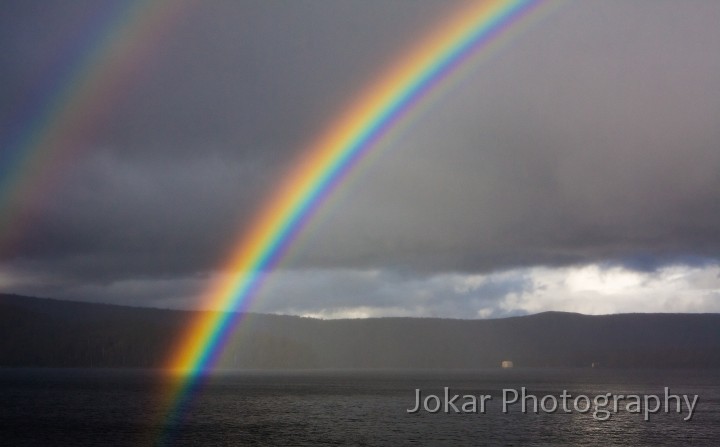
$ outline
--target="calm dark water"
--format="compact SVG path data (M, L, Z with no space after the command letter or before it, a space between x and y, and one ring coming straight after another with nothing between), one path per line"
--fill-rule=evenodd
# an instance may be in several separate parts
M226 373L209 379L179 431L170 437L174 445L433 445L717 445L720 440L720 371L660 371L572 369L517 369L467 372L378 372ZM156 445L163 427L160 390L165 379L157 373L148 371L25 369L0 369L0 445L77 446ZM684 421L689 411L684 401L679 415L672 400L670 411L650 414L647 422L642 413L627 412L621 400L618 413L612 412L607 421L596 420L591 412L579 413L571 402L580 393L592 397L607 393L620 394L657 395L663 400L665 386L674 394L699 395L692 419ZM430 394L443 396L445 386L451 394L491 395L483 413L451 413L406 412L415 405L415 389L421 389L423 399ZM539 397L554 395L560 406L563 389L572 397L567 400L570 412L524 412L517 403L509 406L507 414L502 411L503 390L522 390ZM458 409L466 401L461 398L455 402Z

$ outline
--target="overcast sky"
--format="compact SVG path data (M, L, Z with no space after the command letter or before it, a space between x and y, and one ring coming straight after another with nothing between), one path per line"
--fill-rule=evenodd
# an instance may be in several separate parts
M407 124L395 130L338 190L315 218L252 305L250 310L332 318L400 315L481 318L560 310L590 313L645 312L720 312L720 26L720 1L577 1L562 3L487 59L475 64ZM232 245L298 156L371 81L460 5L449 1L229 1L198 2L154 44L151 58L136 66L91 127L75 136L73 158L58 168L52 189L35 205L22 233L0 260L0 291L38 296L158 307L195 308L209 282L231 272L219 270ZM27 1L7 1L0 14L0 138L8 142L34 98L67 61L58 55L73 54L71 37L93 27L107 6L101 2Z

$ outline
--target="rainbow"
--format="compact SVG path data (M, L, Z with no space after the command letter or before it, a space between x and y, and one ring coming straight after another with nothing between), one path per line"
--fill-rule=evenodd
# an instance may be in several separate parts
M43 201L62 170L64 161L71 159L72 155L86 146L94 129L131 82L145 69L168 33L187 13L190 0L125 0L95 8L95 15L86 22L86 27L80 30L67 30L68 39L59 45L57 62L49 66L43 79L38 79L34 86L34 96L29 96L22 107L16 112L8 133L1 142L0 165L0 252L7 254L27 223L31 209Z
M211 286L203 298L206 307L228 311L201 313L182 336L168 364L169 369L177 372L182 379L172 393L168 428L176 423L203 375L215 365L233 328L239 323L267 273L277 265L315 212L332 192L385 135L453 74L470 59L488 50L520 22L528 23L531 12L539 10L540 0L491 0L469 3L392 68L370 84L370 88L358 97L339 120L331 124L328 131L310 146L294 171L275 192L245 234L236 243L221 271L233 272Z

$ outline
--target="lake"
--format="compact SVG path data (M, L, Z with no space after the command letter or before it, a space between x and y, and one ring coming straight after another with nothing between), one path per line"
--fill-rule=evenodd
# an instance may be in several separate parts
M715 445L720 436L720 370L521 369L470 371L391 371L223 372L208 378L179 429L161 438L166 420L162 404L163 389L169 379L156 371L134 370L23 369L0 369L0 445L95 446L156 445L164 438L172 445L368 445L634 445ZM421 407L415 412L407 412L417 406L418 394ZM446 395L458 397L447 405ZM524 387L526 409L521 407ZM697 397L690 416L690 404Z

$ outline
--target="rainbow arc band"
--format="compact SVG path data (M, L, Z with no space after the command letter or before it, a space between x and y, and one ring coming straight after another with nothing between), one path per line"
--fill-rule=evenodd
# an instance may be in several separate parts
M469 61L490 53L507 37L517 33L543 10L548 2L537 0L488 0L467 3L411 51L402 57L354 100L340 119L330 125L327 132L310 145L294 171L266 201L267 205L235 244L221 271L232 273L216 283L205 293L203 301L208 308L223 309L228 312L202 312L180 338L166 365L179 374L167 394L165 432L159 443L166 442L202 382L202 376L213 368L229 337L261 286L264 278L283 258L289 248L327 198L372 151L388 132L405 120L434 93L438 92ZM23 225L23 211L9 212L24 203L33 203L50 184L46 180L55 164L75 152L72 136L92 131L94 111L118 95L134 67L149 59L162 34L186 14L194 0L130 0L121 3L111 19L102 23L81 56L68 62L69 69L41 106L3 149L11 157L1 158L0 198L0 250Z
M535 0L492 0L471 3L449 19L396 65L386 72L352 103L343 116L329 126L328 131L309 147L294 172L272 195L265 208L238 241L221 270L232 273L212 286L202 300L209 308L224 309L228 312L202 312L179 341L167 367L182 377L170 395L168 430L181 420L183 411L204 374L210 371L217 361L234 327L238 325L267 273L275 267L322 203L389 131L426 97L469 60L490 49L504 35L536 14L542 2Z
M192 376L212 368L219 356L231 330L248 307L266 275L280 260L322 203L372 149L380 139L425 97L470 58L488 47L510 28L537 8L541 2L534 0L492 0L473 3L448 20L413 51L371 85L369 90L359 96L341 118L330 126L328 132L311 145L293 172L274 193L248 231L234 245L234 250L220 270L232 273L223 277L206 292L202 302L209 308L223 309L228 312L204 312L191 325L180 341L168 364L169 369Z

